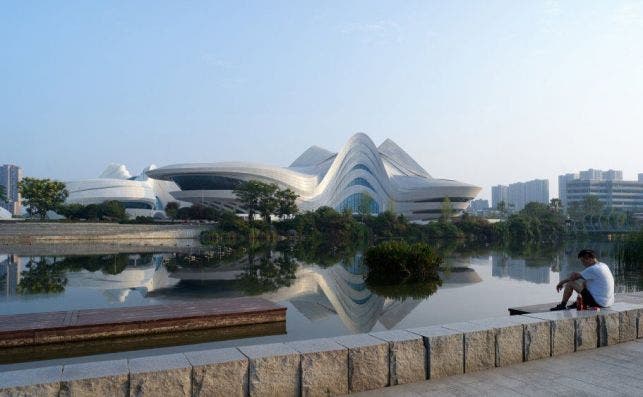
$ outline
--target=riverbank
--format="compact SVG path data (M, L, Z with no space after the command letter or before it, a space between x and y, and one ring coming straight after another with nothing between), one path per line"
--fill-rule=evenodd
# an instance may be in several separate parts
M212 226L206 225L182 224L161 224L157 225L141 224L91 223L37 222L17 222L13 223L0 223L0 247L11 244L64 243L93 242L108 242L113 243L122 242L126 243L135 240L182 240L187 239L198 240L202 232L210 230Z

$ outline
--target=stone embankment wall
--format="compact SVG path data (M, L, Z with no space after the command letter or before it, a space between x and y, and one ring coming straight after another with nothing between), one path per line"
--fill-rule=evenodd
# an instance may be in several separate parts
M337 395L471 372L620 343L643 337L643 304L618 303L608 310L579 312L574 310L505 317L403 330L397 330L333 338L220 349L159 356L57 366L0 373L0 396L27 395L50 396L92 396L99 395L122 396L318 396Z
M202 231L210 229L207 225L170 224L148 225L138 225L107 223L94 223L34 222L17 222L13 223L0 223L0 244L6 245L11 244L58 243L95 242L115 242L122 241L162 239L166 240L179 239L198 239Z

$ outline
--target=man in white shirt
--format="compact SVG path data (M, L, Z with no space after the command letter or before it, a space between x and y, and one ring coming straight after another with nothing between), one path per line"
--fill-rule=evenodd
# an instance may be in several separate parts
M557 292L564 288L563 297L561 303L550 310L562 310L568 308L576 308L575 303L567 307L567 303L574 291L581 295L584 303L589 307L606 307L611 306L614 302L614 279L610 270L606 264L598 261L593 250L584 249L579 252L578 257L585 268L581 273L574 272L567 278L560 281L556 287Z

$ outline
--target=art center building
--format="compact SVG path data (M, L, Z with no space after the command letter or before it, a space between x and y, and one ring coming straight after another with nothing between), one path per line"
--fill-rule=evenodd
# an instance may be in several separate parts
M340 211L363 212L365 205L373 215L389 210L413 220L432 220L440 217L445 198L449 199L455 215L461 214L480 191L480 187L452 180L434 178L393 141L387 139L378 147L363 133L354 134L337 154L314 145L310 147L288 167L238 162L176 164L150 170L145 173L151 178L175 183L181 190L169 192L177 200L245 213L245 210L237 200L233 191L241 182L251 180L277 184L282 189L289 188L299 195L297 204L302 211L313 210L326 205Z

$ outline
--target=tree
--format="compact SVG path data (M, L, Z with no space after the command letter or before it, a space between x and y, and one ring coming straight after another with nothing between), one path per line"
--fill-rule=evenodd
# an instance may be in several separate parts
M179 204L176 202L168 202L165 207L165 212L168 217L173 220L177 218L179 208Z
M0 185L0 202L4 202L7 201L6 192L6 190L4 186Z
M373 200L367 193L360 193L360 198L359 202L358 207L359 214L361 214L363 220L366 215L370 215L372 211L371 212L371 208Z
M277 205L276 214L282 219L287 216L289 216L298 213L298 208L295 202L298 196L295 192L289 189L283 190L278 190L274 193L277 200Z
M279 189L276 184L262 184L260 191L260 195L258 203L258 211L261 216L266 224L270 224L270 216L275 213L278 207L278 201L275 195Z
M48 179L39 179L26 177L19 184L19 191L22 196L23 204L27 207L27 211L30 216L37 215L43 220L46 216L47 212L57 210L65 201L68 196L68 193L63 182L56 181Z
M552 198L550 201L549 206L550 209L556 212L561 212L562 210L562 203L560 199L556 198Z
M266 184L259 181L251 180L240 183L233 191L233 192L248 212L248 222L252 223L255 213L259 212L259 205L263 192L263 186Z
M505 218L507 214L507 205L505 201L499 201L497 205L497 209L501 214L502 217Z
M445 197L442 203L441 212L441 216L440 220L442 223L446 223L450 221L453 214L453 207L451 202L449 198Z
M99 215L100 219L119 220L123 220L127 219L127 216L125 208L121 202L114 200L104 202L100 206L100 211Z

